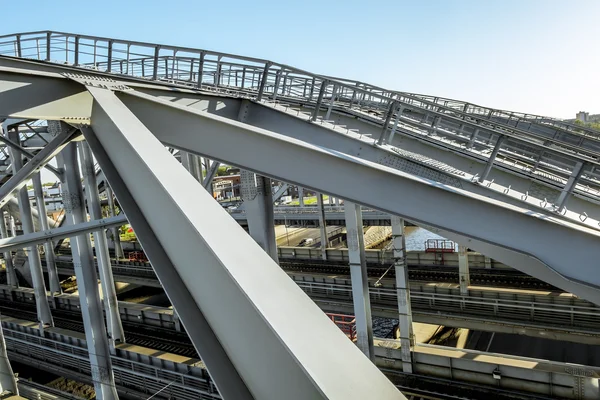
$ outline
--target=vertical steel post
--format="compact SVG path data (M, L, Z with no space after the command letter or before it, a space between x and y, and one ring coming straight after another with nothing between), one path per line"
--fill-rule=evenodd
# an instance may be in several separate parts
M264 69L261 80L257 96L257 101L261 101L263 97L264 92L268 77L269 70L273 63L267 62Z
M389 136L388 143L388 144L392 145L393 143L393 139L395 135L401 117L403 113L404 108L401 104L398 108L394 124Z
M278 258L275 233L274 228L274 215L271 185L271 180L264 177L245 170L241 170L241 191L247 217L250 235L265 251L276 262L278 262Z
M17 52L16 56L18 57L22 57L21 37L20 35L17 35L16 38Z
M371 361L375 361L373 338L372 322L365 252L362 213L360 205L345 200L345 213L349 262L351 275L352 293L356 323L357 335L357 344L359 348Z
M298 190L299 204L300 207L304 207L304 191L303 187L298 186Z
M562 212L565 207L567 202L569 198L573 192L576 186L577 182L583 173L585 165L585 163L577 162L559 197L557 200L557 211Z
M495 159L497 156L499 152L501 146L505 139L505 137L501 135L500 135L489 158L488 162L485 169L483 173L479 179L479 182L483 183L485 179L487 179L488 176L493 166Z
M472 148L474 144L476 138L478 134L480 129L476 127L470 137L469 141L466 147L468 149Z
M203 71L205 54L206 53L202 52L200 54L198 72L198 88L201 88L203 77Z
M58 293L59 295L62 291L55 261L54 248L52 241L49 240L44 243L44 248L46 263L46 267L48 274L50 290L52 294ZM49 229L47 214L43 190L39 171L33 175L32 179L37 206L38 216L40 226L40 230L45 231Z
M111 348L114 348L116 342L125 342L125 336L121 321L118 305L107 240L104 230L100 230L93 232L94 244L102 288L108 335L109 335ZM100 200L97 186L98 188L92 154L87 142L82 141L78 143L80 160L83 173L88 208L90 216L94 220L102 219Z
M332 92L332 95L329 104L328 109L325 116L325 120L329 120L332 110L336 96L338 88L337 84L334 84Z
M80 39L79 36L75 36L74 58L74 65L77 66L79 65L79 43Z
M8 391L15 395L19 395L17 381L14 374L7 354L6 345L1 324L0 325L0 392ZM12 396L8 396L9 398Z
M159 58L160 46L156 46L155 49L154 53L153 72L152 78L153 80L157 80L158 78L158 66Z
M317 102L313 111L313 114L311 118L311 121L316 121L323 99L326 88L328 86L328 82L327 80L323 80L321 84L320 90L318 95Z
M53 322L48 302L43 272L39 253L36 244L26 248L34 291L35 296L38 320L42 329L45 325L53 327ZM19 205L23 234L34 233L33 219L26 185L18 190ZM9 150L12 160L13 173L16 174L23 166L22 155L11 148ZM19 143L19 134L13 130L8 133L9 139Z
M70 243L72 251L74 268L76 276L86 341L90 360L91 372L97 399L108 400L118 399L110 358L110 353L99 294L97 273L94 265L89 234L81 234L71 238ZM69 143L57 157L64 168L64 199L66 215L69 223L73 225L86 221L80 175L77 162L76 143Z
M280 69L281 70L277 70L276 74L274 87L273 92L272 100L275 101L277 98L280 82L281 80L282 70Z
M323 260L327 260L327 253L326 251L328 246L328 242L327 227L324 207L323 194L321 193L316 193L317 201L319 216L319 222L321 241L321 256Z
M46 61L50 61L51 53L51 32L47 32L46 37Z
M385 121L384 122L380 136L377 142L378 145L382 145L384 142L385 136L387 132L392 117L396 107L396 102L394 101L390 101L390 106L389 104L388 110Z
M466 246L459 245L458 250L459 272L459 277L460 291L461 295L468 295L468 288L470 285L470 281L469 264L467 248Z
M115 258L118 259L124 258L124 254L121 243L120 238L120 234L119 227L114 227L116 228L112 228L113 239L115 254ZM106 191L108 203L109 214L111 217L116 215L116 213L112 189L109 184L105 182L106 186Z
M7 278L7 286L17 287L19 286L17 277L12 258L12 251L4 251L3 256L5 261ZM4 214L4 210L0 210L1 219L0 224L0 230L1 236L4 240L9 237ZM10 220L10 214L6 213L9 220Z
M111 72L112 64L112 55L113 41L111 40L108 41L107 58L107 72Z
M412 362L412 355L411 351L414 346L414 338L412 314L410 298L410 291L406 258L406 253L404 229L404 220L397 216L391 215L393 252L398 306L401 352L403 372L408 373L413 373Z

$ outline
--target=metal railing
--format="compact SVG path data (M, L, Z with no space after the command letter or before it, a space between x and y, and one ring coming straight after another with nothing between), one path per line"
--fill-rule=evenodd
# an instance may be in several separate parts
M536 122L541 118L486 108L455 100L395 91L356 81L315 74L283 64L267 60L206 50L59 32L41 31L0 36L0 55L12 56L72 65L92 70L208 91L215 91L229 96L242 97L277 105L285 102L296 105L295 112L309 120L326 123L333 109L374 120L384 127L380 138L370 138L374 144L383 144L389 128L420 138L497 163L526 175L532 179L559 186L566 185L568 177L577 169L579 161L585 163L574 192L596 200L600 199L600 175L595 171L600 163L600 151L554 137L513 126L512 118ZM591 133L572 129L567 132L589 140ZM500 151L495 154L491 151L497 145ZM507 119L506 123L497 119ZM348 134L352 129L345 128Z
M587 331L600 332L600 308L590 303L583 301L552 302L551 296L533 296L532 300L478 297L467 295L419 291L411 287L411 305L414 312L419 313L443 313L460 316L471 316L483 320L498 320L506 322L542 324L555 327L570 328ZM335 283L295 279L297 284L314 299L321 299L329 302L336 301L352 304L352 291L350 282L342 279L336 279ZM392 314L397 314L398 310L397 292L395 288L370 286L369 290L372 307L376 310L389 309Z

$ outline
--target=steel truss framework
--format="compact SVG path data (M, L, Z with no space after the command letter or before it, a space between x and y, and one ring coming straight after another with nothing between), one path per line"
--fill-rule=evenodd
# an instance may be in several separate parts
M16 57L32 56L40 60L55 60L56 44L65 51L64 61L87 70L10 58L0 58L0 118L62 121L57 135L0 189L2 201L48 161L73 133L73 126L81 131L116 194L174 307L225 398L402 398L401 394L321 312L316 306L208 194L203 183L194 178L172 156L164 145L214 160L239 166L260 175L279 179L409 219L595 303L600 304L600 278L592 272L599 255L598 232L583 219L572 223L572 216L531 208L508 197L482 196L488 189L465 190L383 166L378 153L386 142L394 144L395 131L409 131L428 123L427 135L453 147L451 138L468 142L458 150L477 148L478 156L490 150L480 182L485 183L492 168L509 154L521 159L537 154L537 164L526 179L537 180L536 168L565 182L555 208L561 211L574 192L589 200L578 182L596 184L597 138L594 133L555 120L482 108L465 103L391 91L360 83L325 77L266 61L198 50L48 32L17 35L0 43L0 51L9 43ZM381 133L372 140L364 158L355 152L356 141L340 145L336 139L319 137L314 122L326 124L333 111L381 120ZM291 99L312 111L306 128L312 136L297 137L280 134L289 126L271 124L268 130L253 125L254 105L266 100ZM110 226L117 221L105 220L54 234L78 235L77 243L83 261L88 258L89 237L80 233ZM194 104L196 93L169 97L162 86L218 91L220 96ZM70 191L79 191L73 159L61 161ZM46 233L34 233L11 243L16 246L47 241ZM98 372L98 380L110 387L110 369ZM248 98L233 108L223 94ZM78 205L71 210L73 222L81 222ZM156 81L117 78L113 72ZM539 133L550 126L556 133L552 139ZM232 254L229 244L233 240L241 252ZM177 226L178 235L163 229L167 226ZM301 326L291 323L290 316L303 321ZM523 131L522 124L538 128ZM12 246L9 238L0 248ZM318 118L322 107L327 115ZM153 55L143 56L150 47Z

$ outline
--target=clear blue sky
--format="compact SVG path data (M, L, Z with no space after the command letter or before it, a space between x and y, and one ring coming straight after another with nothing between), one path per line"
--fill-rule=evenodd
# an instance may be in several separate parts
M1 33L47 29L210 49L270 59L319 73L356 79L399 90L456 98L494 107L567 118L582 110L600 114L600 0L481 0L311 1L292 1L110 0L89 2L78 0L3 1Z

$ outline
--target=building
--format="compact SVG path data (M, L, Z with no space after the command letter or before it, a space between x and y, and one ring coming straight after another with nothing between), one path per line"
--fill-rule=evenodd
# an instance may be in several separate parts
M240 174L235 174L231 175L219 176L214 177L212 185L213 189L213 197L218 200L223 200L240 197Z
M576 120L580 121L584 123L587 123L589 119L589 113L587 112L581 111L576 114Z

